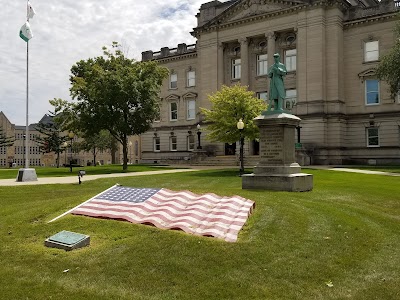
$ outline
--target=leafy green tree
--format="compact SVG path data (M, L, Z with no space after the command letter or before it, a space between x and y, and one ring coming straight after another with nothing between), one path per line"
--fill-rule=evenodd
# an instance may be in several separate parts
M395 97L400 91L400 21L398 21L395 28L395 43L388 53L385 54L381 59L376 71L376 74L379 79L386 81L389 85L391 97L395 98Z
M87 134L97 134L101 130L107 130L123 146L123 170L127 169L128 156L127 141L128 136L141 134L149 130L154 120L159 114L158 105L159 99L158 94L163 81L168 75L168 69L161 67L154 61L144 62L137 62L124 56L118 44L113 42L113 52L104 47L104 56L97 57L79 61L72 67L70 81L72 85L70 90L72 98L78 101L73 109L77 115L78 127L83 128Z
M264 101L255 97L253 92L247 90L246 86L235 85L230 87L223 86L221 90L208 97L212 105L211 110L202 108L201 110L205 117L205 122L208 123L207 130L208 131L207 138L212 141L217 141L227 143L233 143L239 140L241 136L251 140L257 138L259 135L258 127L254 124L253 119L261 114L262 111L266 109L266 105ZM245 126L241 134L237 128L237 123L241 118Z
M47 115L45 120L42 119L35 127L35 128L40 134L34 137L35 141L39 144L39 147L43 153L47 153L54 152L56 155L56 160L57 168L59 168L60 162L60 154L66 150L64 144L70 137L63 135L63 131L58 123L54 121L54 116Z
M13 137L9 137L3 132L3 128L1 126L0 128L0 147L9 147L13 145L15 140Z
M90 152L93 154L93 161L95 166L97 165L96 162L96 157L100 150L101 151L112 150L112 144L114 139L112 137L107 130L103 130L96 134L87 136L83 136L83 140L80 144L80 149L85 151Z

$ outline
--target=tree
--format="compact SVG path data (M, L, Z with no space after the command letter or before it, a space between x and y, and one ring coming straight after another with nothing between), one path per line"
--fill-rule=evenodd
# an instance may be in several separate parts
M54 115L46 115L45 119L43 119L37 124L35 128L40 134L35 137L35 141L39 144L39 148L40 148L42 152L47 153L53 152L57 155L56 160L57 168L59 168L60 162L60 153L65 151L64 143L68 140L68 136L61 135L63 131L60 126L54 119Z
M13 145L15 140L14 139L13 137L8 137L3 131L3 129L0 125L0 147L9 147Z
M400 21L398 21L395 28L395 43L391 50L381 58L376 71L376 74L379 79L386 81L389 85L390 92L393 99L400 91Z
M96 162L96 157L99 151L112 150L112 147L113 139L109 132L105 130L101 130L98 134L86 136L82 136L84 140L80 143L80 149L88 152L90 151L93 155L93 161L95 166L97 165Z
M97 57L79 61L71 69L70 81L72 86L70 90L72 98L77 100L74 110L77 116L79 127L89 134L97 134L101 130L107 130L122 145L123 153L123 169L126 170L128 160L127 137L131 135L139 135L149 130L153 122L159 113L158 106L159 99L158 94L163 81L168 75L168 69L161 67L154 61L142 62L137 62L124 56L118 44L114 42L112 46L114 51L112 52L103 46L104 56Z
M237 85L229 87L223 85L221 90L208 97L212 105L211 110L202 108L200 109L205 116L205 122L208 123L207 129L208 133L207 138L212 141L217 141L227 143L233 143L239 140L241 136L251 140L257 138L259 134L258 127L254 124L253 119L261 114L262 111L266 109L266 105L264 101L256 98L253 92L246 89L248 87ZM237 128L237 123L240 118L243 121L245 126L241 134Z

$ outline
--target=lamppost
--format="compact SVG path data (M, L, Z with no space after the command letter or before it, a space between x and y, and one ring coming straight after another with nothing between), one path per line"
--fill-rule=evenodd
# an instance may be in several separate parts
M65 141L63 144L63 145L65 152L65 157L64 166L68 165L67 164L67 151L68 143Z
M237 127L240 133L240 165L239 176L242 176L244 172L243 155L244 138L242 134L242 131L244 127L244 123L243 123L242 119L239 119L238 123L237 121Z
M201 128L200 124L197 124L197 131L198 141L198 145L197 149L202 149L201 144L201 137L200 139L201 133Z
M129 161L131 165L132 163L132 148L131 150L132 146L132 141L129 141L129 148L130 158Z
M72 146L73 146L72 144L74 136L75 136L73 132L69 132L68 136L70 139L70 147L71 151L70 158L70 171L72 174Z

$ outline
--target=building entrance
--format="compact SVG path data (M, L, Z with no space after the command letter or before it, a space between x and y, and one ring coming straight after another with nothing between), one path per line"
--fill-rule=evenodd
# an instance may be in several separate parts
M235 155L236 151L236 143L232 143L232 144L225 143L225 155Z

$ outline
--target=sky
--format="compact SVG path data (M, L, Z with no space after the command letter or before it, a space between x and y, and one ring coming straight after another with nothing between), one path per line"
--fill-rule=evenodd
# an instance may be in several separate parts
M180 43L192 44L196 41L190 34L197 22L196 16L202 3L209 2L205 0L95 0L31 0L30 2L37 14L30 21L31 30L34 36L29 42L29 123L36 123L52 108L48 101L55 98L70 100L69 85L70 68L78 61L102 55L102 47L109 45L114 41L121 43L127 56L141 61L141 52L148 50L158 51L163 47L175 48ZM27 44L19 36L20 29L26 20L26 0L13 0L2 6L0 13L0 109L14 125L25 125L26 115L26 72Z

